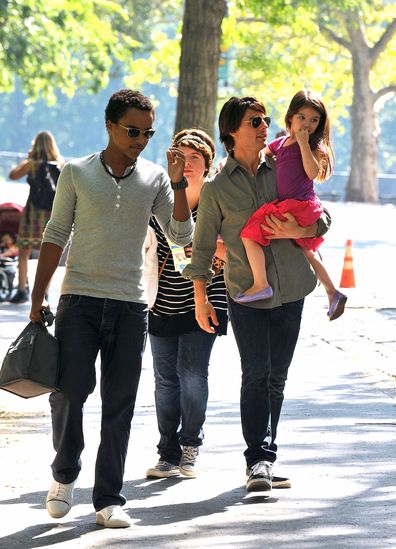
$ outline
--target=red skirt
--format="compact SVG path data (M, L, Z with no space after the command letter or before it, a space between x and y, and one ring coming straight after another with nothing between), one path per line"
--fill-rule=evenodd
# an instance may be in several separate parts
M282 201L278 200L264 204L251 216L242 230L240 236L255 241L264 246L268 246L271 241L267 238L268 234L261 228L261 225L266 225L265 217L273 214L281 220L285 219L283 213L290 213L295 217L299 225L304 227L312 224L316 222L322 213L323 209L318 201L312 200L306 200L286 199ZM308 238L300 238L295 240L298 245L309 250L316 251L322 243L324 239L321 237L310 237ZM271 228L267 231L271 234Z

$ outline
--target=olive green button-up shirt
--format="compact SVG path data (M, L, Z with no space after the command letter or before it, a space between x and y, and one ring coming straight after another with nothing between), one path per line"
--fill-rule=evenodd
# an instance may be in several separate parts
M201 192L196 225L194 234L191 264L184 269L183 276L192 280L198 279L210 282L213 275L211 266L218 236L220 234L227 248L225 279L228 292L233 297L250 287L254 281L242 241L240 237L240 232L251 215L263 204L277 199L277 192L274 161L269 157L263 157L255 176L250 173L229 155L223 168L213 179L206 182ZM317 281L314 273L301 248L291 239L272 240L270 246L264 247L266 263L267 276L274 293L272 298L246 304L254 308L272 308L301 299L314 290ZM318 221L317 237L328 231L330 217L324 214Z

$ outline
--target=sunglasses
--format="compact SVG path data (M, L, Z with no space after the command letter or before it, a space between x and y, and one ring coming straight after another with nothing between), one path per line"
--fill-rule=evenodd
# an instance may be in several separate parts
M137 128L124 126L120 123L118 123L119 126L126 130L128 138L136 138L142 134L143 134L146 139L151 139L155 133L155 130L151 128L152 129L146 129L142 130Z
M256 116L250 119L251 120L246 121L250 126L254 128L258 128L263 122L268 126L270 125L271 119L269 116Z

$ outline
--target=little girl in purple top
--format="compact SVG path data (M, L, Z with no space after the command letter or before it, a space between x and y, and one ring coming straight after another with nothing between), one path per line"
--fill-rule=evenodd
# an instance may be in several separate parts
M302 227L310 225L319 218L323 210L322 206L314 190L313 180L322 181L332 174L334 155L330 141L330 126L327 110L321 99L308 90L301 90L292 99L285 117L286 127L289 133L271 142L264 150L265 155L276 157L278 200L265 204L255 212L246 224L241 234L253 276L253 285L234 299L238 302L245 303L271 298L273 292L266 275L265 256L262 246L269 246L270 240L266 237L273 231L266 226L266 217L273 214L280 219L284 219L284 214L291 213ZM329 303L328 318L334 320L343 314L347 297L336 289L321 261L315 256L315 252L323 242L323 238L299 238L295 242L303 248L304 253L327 292Z

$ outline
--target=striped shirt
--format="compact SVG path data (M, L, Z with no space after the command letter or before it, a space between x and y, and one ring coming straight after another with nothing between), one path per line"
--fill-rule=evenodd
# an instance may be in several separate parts
M149 224L154 228L158 242L157 249L159 270L160 270L166 258L166 261L159 279L158 291L155 303L152 309L154 316L158 315L162 316L179 315L185 314L189 317L194 314L193 319L195 325L193 329L200 329L195 320L195 312L194 291L192 281L185 279L178 270L175 270L173 258L168 242L164 234L156 220L152 217ZM227 308L226 291L223 270L219 275L215 275L207 288L208 298L215 309L221 326L220 327L219 333L226 333L226 326L228 318L227 313ZM197 205L192 210L192 217L195 223L197 215Z

